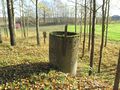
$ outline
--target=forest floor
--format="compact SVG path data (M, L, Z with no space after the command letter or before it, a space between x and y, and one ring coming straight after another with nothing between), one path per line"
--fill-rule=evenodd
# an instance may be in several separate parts
M85 89L90 90L100 89L98 90L110 90L112 89L115 75L116 66L118 58L118 53L120 46L120 42L114 41L108 41L107 47L104 47L103 57L102 61L101 70L101 74L97 73L98 62L99 58L100 41L100 37L96 37L95 45L94 68L92 76L88 76L89 66L89 54L87 46L87 39L86 44L85 55L81 60L82 48L82 42L80 42L79 51L78 68L77 72L77 76L72 76L68 74L63 73L57 70L52 66L49 63L49 52L48 54L49 46L48 38L47 36L46 44L43 43L43 39L41 36L41 41L40 46L36 46L36 40L35 33L31 32L31 35L29 32L29 37L25 39L24 38L20 38L20 34L18 39L17 37L17 44L15 47L11 47L9 43L9 39L4 37L3 38L3 44L0 44L0 90L3 89L13 89L30 90L28 89L35 90L81 90Z

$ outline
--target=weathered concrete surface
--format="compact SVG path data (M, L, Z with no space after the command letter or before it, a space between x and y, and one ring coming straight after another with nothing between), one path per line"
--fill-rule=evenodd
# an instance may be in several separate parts
M54 33L50 33L49 38L49 57L50 63L56 66L62 71L66 73L70 73L72 75L76 75L77 67L77 63L79 48L78 50L79 46L79 35L75 33L69 33L69 31L67 37L65 40L64 33L65 32L52 32Z

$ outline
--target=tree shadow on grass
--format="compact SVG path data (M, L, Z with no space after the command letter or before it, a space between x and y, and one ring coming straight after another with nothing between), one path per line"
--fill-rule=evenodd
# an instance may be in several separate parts
M101 78L107 79L105 80L109 80L109 82L113 81L114 79L114 78L116 71L116 64L109 65L105 64L102 64L101 67L101 72L100 76L104 76Z
M3 84L7 82L13 82L15 80L27 78L34 74L39 74L41 72L48 73L51 69L55 69L53 66L48 63L40 62L41 63L36 63L26 64L12 65L13 66L0 67L0 84Z
M101 68L102 70L102 72L106 73L110 73L114 71L116 71L116 64L110 65L112 66L107 66L106 64L102 64L103 67Z

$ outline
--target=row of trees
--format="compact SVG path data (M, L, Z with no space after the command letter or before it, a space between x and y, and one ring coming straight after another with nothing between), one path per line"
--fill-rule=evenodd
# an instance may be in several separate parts
M83 22L84 24L83 40L83 44L82 57L84 57L86 40L86 34L87 22L89 22L88 25L89 23L89 30L88 37L89 35L88 42L88 51L90 51L90 68L89 75L91 75L92 74L94 57L94 52L95 36L95 31L96 19L97 13L99 9L102 9L102 23L101 21L102 25L101 24L102 28L101 40L100 51L100 55L99 60L98 73L100 73L101 62L102 60L102 56L104 45L106 48L107 42L107 36L108 30L109 16L110 0L103 0L103 4L101 6L97 7L96 2L97 4L96 0L90 0L89 3L89 5L87 5L88 0L87 2L87 0L84 0L84 6L81 5L81 7L84 7L84 12L85 13L81 12L81 20L84 20L80 22L82 23L81 24L80 24L82 28L82 24ZM89 14L89 21L88 21L87 17L87 14ZM80 30L80 38L81 36L82 30ZM89 11L89 13L86 12ZM78 3L77 1L76 3ZM84 19L83 17L84 15ZM82 29L81 27L80 29Z
M16 45L15 32L15 15L13 14L15 14L14 10L14 6L12 5L14 5L14 1L12 0L7 0L7 6L8 20L9 29L10 35L10 40L11 46L12 46ZM21 26L22 36L26 38L26 34L27 36L26 31L25 26L26 28L25 23L25 14L23 9L24 7L24 1L23 0L19 0L20 12L21 21L20 19L21 22L20 23L22 27ZM38 16L38 0L36 0L35 5L36 3L35 7L36 5L36 30L37 42L38 46L40 44L39 37L39 23L38 19L39 21ZM3 8L5 9L5 7ZM5 12L5 10L3 11ZM28 21L28 18L27 19Z
M84 55L85 46L86 36L86 17L87 13L86 10L89 9L89 33L88 37L89 35L88 44L88 51L90 51L90 66L89 75L91 75L93 71L94 54L95 36L95 28L96 22L95 24L96 18L96 14L98 10L98 9L102 8L102 31L101 38L100 53L98 69L98 73L100 73L101 69L101 65L103 54L103 50L105 46L106 48L107 44L108 28L109 20L109 16L110 4L110 0L102 0L103 2L102 6L101 6L97 8L96 7L96 0L90 0L90 4L88 8L86 4L87 3L86 0L83 1L85 1L84 4L84 26L83 41L83 47L82 58ZM120 52L119 50L119 55L117 69L115 78L113 90L118 90L119 88L120 72ZM81 31L83 30L80 30L80 36L82 32ZM82 19L82 14L81 16L81 21ZM77 4L77 1L76 2ZM76 23L75 24L76 26ZM82 27L82 24L81 25Z
M7 1L1 0L2 4L2 8L3 12L2 13L3 15L4 27L8 38L8 31L7 26L9 23L10 38L10 42L13 47L16 43L15 36L16 30L15 26L16 22L20 23L21 27L21 36L25 38L27 37L28 33L28 26L32 23L30 22L34 22L32 24L36 25L37 44L40 44L39 37L39 24L41 20L42 16L43 18L44 23L46 22L46 18L51 19L49 20L53 20L52 23L61 22L67 22L64 20L68 20L64 18L68 17L68 11L67 13L68 9L64 6L66 5L62 3L61 0L57 1L58 0L51 1L51 4L50 4L43 0L40 2L37 0L30 0L29 3L27 1L23 0L9 0L11 1L5 0ZM36 9L36 12L33 11ZM8 19L7 18L7 13L8 15ZM19 16L18 19L16 16ZM7 12L6 10L7 7ZM17 20L15 19L17 18ZM7 19L8 21L7 23ZM27 26L27 30L26 28Z
M82 57L84 57L86 40L86 34L87 22L90 22L88 23L89 25L89 30L88 37L89 35L88 42L88 51L90 51L90 68L89 75L91 75L93 70L94 52L95 36L95 31L96 19L97 13L99 9L102 9L102 29L101 40L100 51L99 64L98 69L98 73L100 73L100 69L103 55L102 56L103 52L104 45L106 48L107 42L108 27L109 19L109 12L110 4L110 0L103 0L103 4L101 6L97 7L96 2L97 4L96 0L90 0L88 5L87 6L88 1L86 0L84 0L84 6L80 4L84 11L84 13L81 9L81 20L83 20L79 22L81 22L80 26L81 24L80 33L80 38L81 40L82 27L82 23L84 23L84 27L83 38L83 44ZM87 19L87 14L89 14L89 19ZM77 3L76 5L78 4L77 0L75 3ZM86 12L89 11L89 13ZM75 32L76 30L76 29L75 27ZM84 19L83 17L84 15ZM75 25L76 26L76 22Z

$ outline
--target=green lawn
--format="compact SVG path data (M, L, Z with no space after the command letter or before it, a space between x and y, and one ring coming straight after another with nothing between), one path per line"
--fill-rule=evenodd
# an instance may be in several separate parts
M120 24L109 24L108 37L109 41L110 40L120 41ZM95 30L96 35L101 35L101 25L96 25L96 32ZM74 29L74 25L69 25L68 27L68 31L72 31L73 33ZM77 27L77 32L81 31L80 30L80 27L78 25ZM88 30L87 29L87 31L88 31Z

